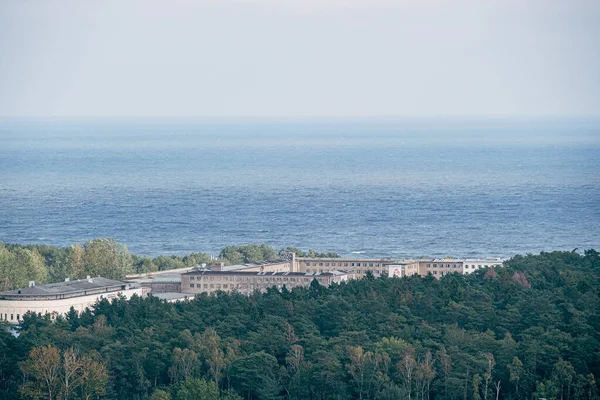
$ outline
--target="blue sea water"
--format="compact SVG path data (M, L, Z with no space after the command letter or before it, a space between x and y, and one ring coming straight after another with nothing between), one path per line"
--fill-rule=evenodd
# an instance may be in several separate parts
M579 119L486 119L476 120L438 119L420 120L366 119L197 120L193 119L0 119L0 240L9 243L37 243L64 245L100 237L113 237L138 255L179 254L200 251L217 254L222 247L233 244L266 243L276 247L289 245L363 256L507 256L547 250L600 249L600 121Z

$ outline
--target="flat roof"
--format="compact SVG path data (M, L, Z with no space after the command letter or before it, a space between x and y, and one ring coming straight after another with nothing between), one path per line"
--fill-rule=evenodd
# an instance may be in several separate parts
M179 275L171 275L157 276L149 282L154 283L176 283L181 282L181 274L177 274Z
M4 296L15 297L22 296L26 297L31 296L49 296L74 293L88 290L99 289L109 287L126 285L125 283L120 281L108 279L100 277L95 277L88 279L77 280L41 285L35 285L30 287L8 291L0 292L0 297Z
M274 261L269 261L253 263L238 264L227 266L223 266L221 270L225 271L242 270L248 268L252 268L257 267L274 265L287 263L291 263L291 261L285 260L276 260ZM207 265L206 269L210 269L212 267L209 265ZM197 268L200 269L202 268Z
M174 292L168 292L164 293L149 293L154 297L156 297L160 299L167 300L171 300L184 299L189 297L193 297L193 295L190 296L190 294Z

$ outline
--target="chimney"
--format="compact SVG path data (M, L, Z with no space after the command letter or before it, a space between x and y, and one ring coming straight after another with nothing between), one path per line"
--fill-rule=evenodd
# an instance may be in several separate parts
M29 285L27 286L31 287L35 286L35 281L29 281Z

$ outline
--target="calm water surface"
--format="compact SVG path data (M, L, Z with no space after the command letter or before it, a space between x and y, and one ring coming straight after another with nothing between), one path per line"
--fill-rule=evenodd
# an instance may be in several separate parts
M266 243L275 246L287 245L368 256L501 256L555 249L600 248L600 122L587 120L270 120L195 121L191 120L101 120L81 119L28 120L0 119L0 241L65 245L98 237L111 237L127 245L132 252L150 255L187 253L195 250L215 253L229 244Z

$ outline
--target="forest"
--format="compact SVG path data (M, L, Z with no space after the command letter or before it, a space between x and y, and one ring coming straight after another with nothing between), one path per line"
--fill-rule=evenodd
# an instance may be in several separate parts
M553 252L513 257L501 267L464 275L452 274L437 280L432 277L376 278L370 276L325 288L314 282L309 288L275 289L247 296L235 294L200 295L190 302L168 303L154 297L104 300L79 316L74 312L54 322L41 315L27 315L17 337L0 328L0 399L216 399L340 399L478 400L517 399L590 400L599 398L597 379L600 373L600 253L589 249L582 255L570 252Z

